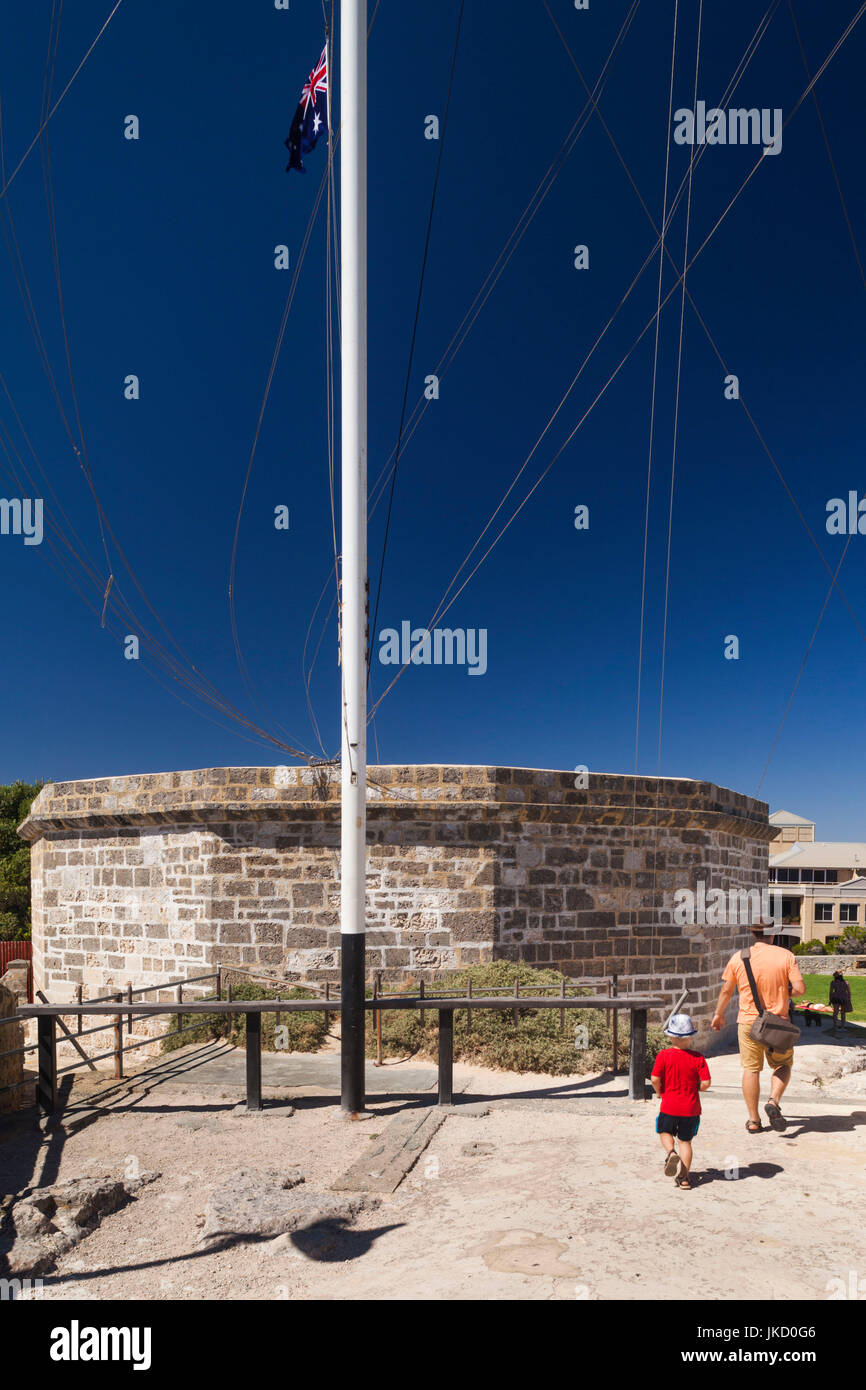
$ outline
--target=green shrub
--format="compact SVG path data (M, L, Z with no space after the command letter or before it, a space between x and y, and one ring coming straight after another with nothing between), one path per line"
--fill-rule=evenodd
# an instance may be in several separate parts
M281 1014L280 1027L286 1030L280 1040L286 1044L277 1049L276 1018L274 1013L263 1013L261 1029L263 1050L293 1052L314 1052L320 1048L326 1036L325 1015L317 1011L288 1011ZM195 1016L196 1026L189 1031L175 1032L176 1020L172 1017L172 1029L162 1040L162 1052L169 1052L192 1043L223 1039L242 1047L246 1044L246 1014L213 1013ZM232 986L232 997L236 1000L317 998L315 992L298 987L287 990L270 990L252 982ZM192 1016L186 1015L184 1025L192 1023Z
M0 941L26 939L25 933L22 929L18 916L13 912L0 911Z
M565 1015L565 1029L561 1029L558 1009L532 1010L519 1007L519 1024L515 1028L512 1010L473 1010L471 1031L467 1026L467 1010L454 1011L454 1059L502 1070L560 1075L603 1071L611 1064L612 1030L606 1025L604 1009L569 1009ZM532 986L553 985L557 994L565 978L568 998L590 994L588 988L575 986L557 971L502 961L437 976L429 992L465 992L470 980L476 997L502 988L512 991L516 980L527 994ZM426 1014L425 1027L421 1027L419 1010L382 1010L383 1057L421 1056L435 1060L438 1050L438 1017L434 1002ZM628 1015L621 1013L618 1034L618 1067L628 1067ZM373 1010L367 1012L366 1055L376 1057L377 1047ZM665 1042L660 1027L649 1028L648 1053L651 1062ZM417 982L407 982L393 993L417 994Z
M30 911L30 848L17 835L17 827L25 818L42 784L28 784L18 781L13 784L0 786L0 940L29 939L31 926Z
M804 942L796 942L792 949L795 955L823 955L827 953L824 943L819 940L813 940Z
M846 927L844 932L833 944L833 953L844 954L861 954L866 953L866 927L856 924L851 924Z

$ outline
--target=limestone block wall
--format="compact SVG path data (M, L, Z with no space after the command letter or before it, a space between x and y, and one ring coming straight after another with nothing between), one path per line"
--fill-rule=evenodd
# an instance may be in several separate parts
M805 954L797 956L797 963L803 975L809 974L830 975L837 971L842 971L846 978L854 977L858 973L866 973L866 955L834 955L812 956Z
M673 922L673 893L680 888L760 889L767 887L769 826L766 804L702 781L592 774L586 790L575 789L573 773L516 768L435 766L371 767L368 799L367 964L390 979L432 977L438 970L500 958L556 967L576 979L600 982L615 971L623 989L661 990L671 999L688 986L690 1011L705 1017L717 991L723 962L745 938L736 928L682 927ZM34 981L52 998L63 999L80 983L88 997L133 983L133 987L204 972L218 962L283 972L290 980L339 980L339 783L335 769L257 767L150 774L45 786L20 832L32 845Z

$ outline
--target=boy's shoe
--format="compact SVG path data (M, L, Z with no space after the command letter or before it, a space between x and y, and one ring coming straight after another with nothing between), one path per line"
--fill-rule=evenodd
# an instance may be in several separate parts
M672 1150L666 1159L664 1167L664 1173L666 1177L674 1177L677 1173L680 1160L678 1155L675 1150Z

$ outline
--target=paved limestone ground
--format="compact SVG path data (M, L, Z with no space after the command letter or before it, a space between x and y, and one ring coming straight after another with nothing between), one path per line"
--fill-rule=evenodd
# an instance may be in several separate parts
M222 1045L189 1051L189 1069L179 1075L180 1057L119 1089L101 1082L101 1099L82 1093L77 1118L94 1122L36 1137L31 1127L7 1126L0 1152L0 1185L6 1193L85 1174L158 1170L163 1176L62 1259L45 1286L44 1297L111 1299L528 1299L693 1298L822 1299L866 1270L861 1214L866 1164L866 1059L856 1033L837 1043L825 1033L797 1049L795 1079L786 1097L787 1133L746 1135L736 1055L711 1058L713 1078L696 1147L697 1186L686 1194L661 1176L661 1149L653 1130L655 1104L628 1102L622 1078L518 1076L457 1065L454 1081L464 1092L398 1187L327 1242L301 1232L206 1248L200 1238L208 1196L238 1169L302 1167L316 1190L330 1189L381 1145L390 1123L430 1109L436 1070L420 1063L391 1064L377 1074L372 1118L357 1124L338 1119L330 1058L265 1058L265 1097L285 1105L284 1116L238 1117L232 1113L242 1094L242 1054L227 1055ZM836 1079L844 1066L862 1069Z
M194 1045L169 1054L160 1060L158 1070L164 1078L162 1090L168 1095L176 1085L239 1090L245 1091L245 1051L222 1041L205 1047ZM315 1054L262 1052L262 1077L265 1088L315 1089L329 1093L340 1092L340 1057L338 1051L330 1050ZM396 1068L389 1063L379 1067L368 1062L366 1069L366 1087L368 1095L393 1092L427 1092L437 1087L437 1069L431 1065L404 1063Z

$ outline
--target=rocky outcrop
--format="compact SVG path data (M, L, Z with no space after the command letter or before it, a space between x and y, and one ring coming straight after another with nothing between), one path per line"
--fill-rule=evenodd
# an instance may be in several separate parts
M50 1271L59 1257L95 1230L104 1218L125 1206L139 1189L159 1177L158 1173L145 1173L136 1178L82 1177L40 1189L21 1199L12 1207L0 1252L5 1248L9 1271L15 1275L40 1275Z

